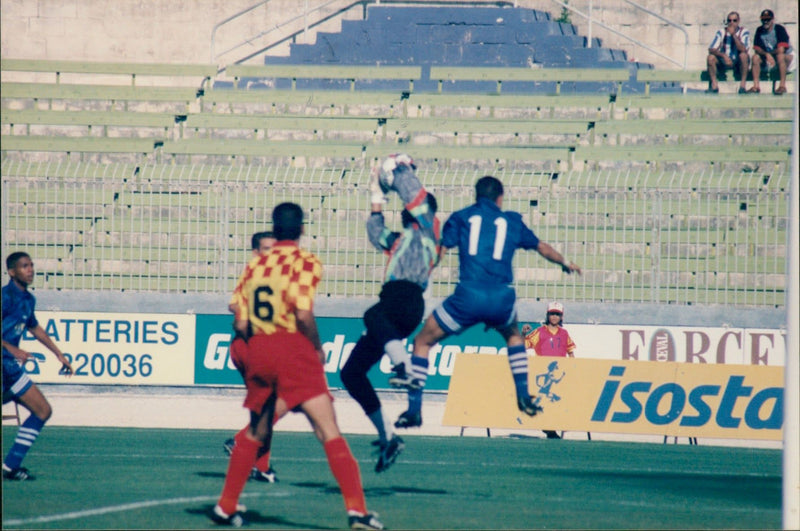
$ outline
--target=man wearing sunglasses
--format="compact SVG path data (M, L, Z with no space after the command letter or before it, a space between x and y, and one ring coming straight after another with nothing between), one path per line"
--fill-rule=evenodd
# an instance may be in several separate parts
M728 14L725 27L717 31L712 42L709 47L709 53L707 59L707 63L709 79L709 88L706 92L717 94L719 90L717 75L718 70L724 71L725 69L732 68L738 72L740 80L739 95L747 92L745 86L749 63L750 32L740 25L740 15L735 11Z
M784 26L774 23L774 15L771 10L765 8L760 15L761 25L756 31L754 40L752 66L753 85L747 92L752 93L760 93L760 75L763 64L768 72L777 66L779 73L779 86L774 91L774 95L781 95L786 93L786 76L794 59L794 52L789 41L789 36Z

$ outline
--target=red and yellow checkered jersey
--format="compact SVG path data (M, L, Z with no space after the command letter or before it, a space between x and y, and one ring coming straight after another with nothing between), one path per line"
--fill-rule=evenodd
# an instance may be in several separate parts
M297 332L295 310L312 310L315 290L322 277L322 264L315 255L298 247L293 241L284 241L276 243L267 253L251 259L241 276L234 291L231 301L236 307L236 320L249 320L253 334L269 334L281 329L291 332Z

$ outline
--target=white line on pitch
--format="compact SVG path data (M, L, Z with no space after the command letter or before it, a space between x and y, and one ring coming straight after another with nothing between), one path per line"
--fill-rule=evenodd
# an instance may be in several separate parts
M118 505L51 515L17 519L4 521L2 526L14 526L68 520L119 512L132 511L156 506L194 503L208 501L216 501L219 496L198 496L156 500L152 500ZM288 496L287 492L273 492L269 493L256 493L242 494L241 498L250 497L259 497L263 496L276 497Z

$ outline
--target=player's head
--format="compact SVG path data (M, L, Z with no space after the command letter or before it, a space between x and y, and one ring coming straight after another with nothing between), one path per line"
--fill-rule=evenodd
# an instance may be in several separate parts
M546 323L552 325L563 326L563 317L564 309L562 304L554 301L548 304L546 316Z
M272 213L273 230L274 236L278 241L285 240L298 240L302 234L303 230L303 212L301 207L295 203L285 202L275 207Z
M32 283L35 274L32 260L29 254L24 252L12 252L6 259L6 264L9 276L18 284L25 288Z
M270 249L275 242L276 241L272 231L255 232L251 238L251 248L254 255L263 253Z
M497 203L499 198L503 196L504 192L502 182L493 176L484 176L479 179L475 185L476 197L478 199L485 198L493 202Z
M414 224L415 218L404 208L401 214L401 219L403 227L405 228L409 227L413 222ZM436 214L438 208L438 204L436 199L434 195L428 192L426 198L428 206L432 214Z

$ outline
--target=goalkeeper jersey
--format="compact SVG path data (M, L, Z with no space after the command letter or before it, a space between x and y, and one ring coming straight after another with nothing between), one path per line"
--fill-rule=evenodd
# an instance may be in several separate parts
M294 241L279 241L265 254L255 257L248 263L239 280L233 294L232 301L236 308L236 320L249 320L253 334L270 334L279 329L291 332L297 332L295 310L313 310L313 299L322 275L322 264L315 255L298 247Z

